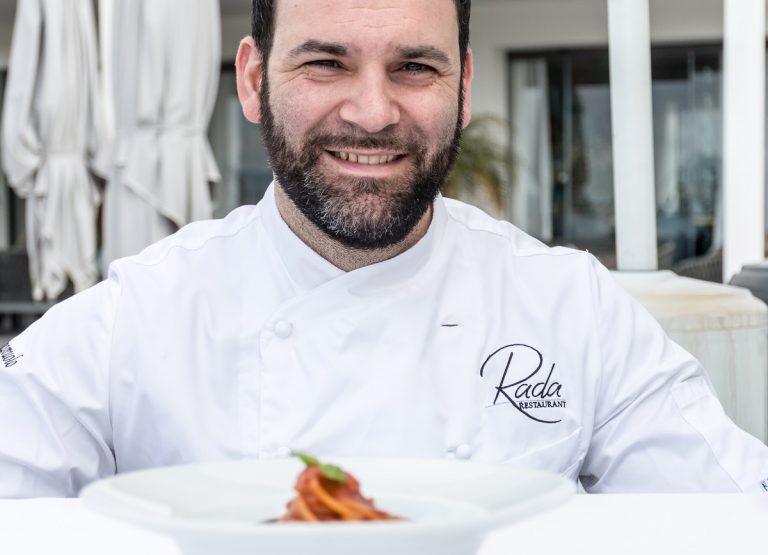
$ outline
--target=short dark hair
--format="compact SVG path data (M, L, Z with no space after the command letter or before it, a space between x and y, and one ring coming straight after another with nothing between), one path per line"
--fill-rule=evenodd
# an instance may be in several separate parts
M274 17L276 0L252 0L251 34L261 54L266 65L271 51L274 35ZM459 30L458 37L462 74L469 43L469 26L471 6L471 0L454 0L457 12L457 18Z

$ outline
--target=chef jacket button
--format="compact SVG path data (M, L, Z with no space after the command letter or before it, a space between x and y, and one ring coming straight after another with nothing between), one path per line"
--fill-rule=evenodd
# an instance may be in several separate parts
M284 320L279 320L274 324L273 330L277 337L284 339L290 336L293 330L293 326L292 323Z
M472 454L472 451L469 445L465 444L461 444L456 447L455 454L456 459L462 460L466 460L470 458Z
M292 455L292 449L288 446L283 445L276 448L276 456L280 458L286 458Z

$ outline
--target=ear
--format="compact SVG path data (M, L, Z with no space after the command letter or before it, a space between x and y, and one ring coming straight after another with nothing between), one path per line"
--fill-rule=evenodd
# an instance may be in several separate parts
M262 57L252 37L248 36L241 40L237 52L235 66L236 64L237 89L238 97L242 106L244 117L254 123L259 123L261 118L260 101L261 84L263 67Z
M464 88L464 96L462 110L462 128L465 128L469 124L471 117L471 83L473 76L473 62L472 51L468 48L465 59L463 76L462 81L462 85Z

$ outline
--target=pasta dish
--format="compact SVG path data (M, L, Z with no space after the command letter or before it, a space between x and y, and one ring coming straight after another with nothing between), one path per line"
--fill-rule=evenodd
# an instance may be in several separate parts
M359 521L390 520L403 520L376 508L373 499L362 497L358 480L353 476L337 466L320 463L316 458L300 453L293 453L305 463L306 467L299 476L295 485L295 489L298 495L287 504L287 513L278 520L282 522Z

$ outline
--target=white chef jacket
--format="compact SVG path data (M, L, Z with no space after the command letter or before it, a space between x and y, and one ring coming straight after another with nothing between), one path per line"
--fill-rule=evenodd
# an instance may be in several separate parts
M272 187L258 205L238 208L223 220L193 223L135 256L112 263L107 280L53 307L44 317L3 348L0 370L0 497L75 495L87 483L114 473L180 463L285 456L294 448L322 456L450 457L539 468L580 480L588 492L759 491L768 488L768 448L727 419L700 364L665 335L653 318L623 290L589 253L563 248L549 248L507 223L494 220L474 207L438 197L428 232L415 246L392 259L348 272L336 268L297 238L278 215Z

